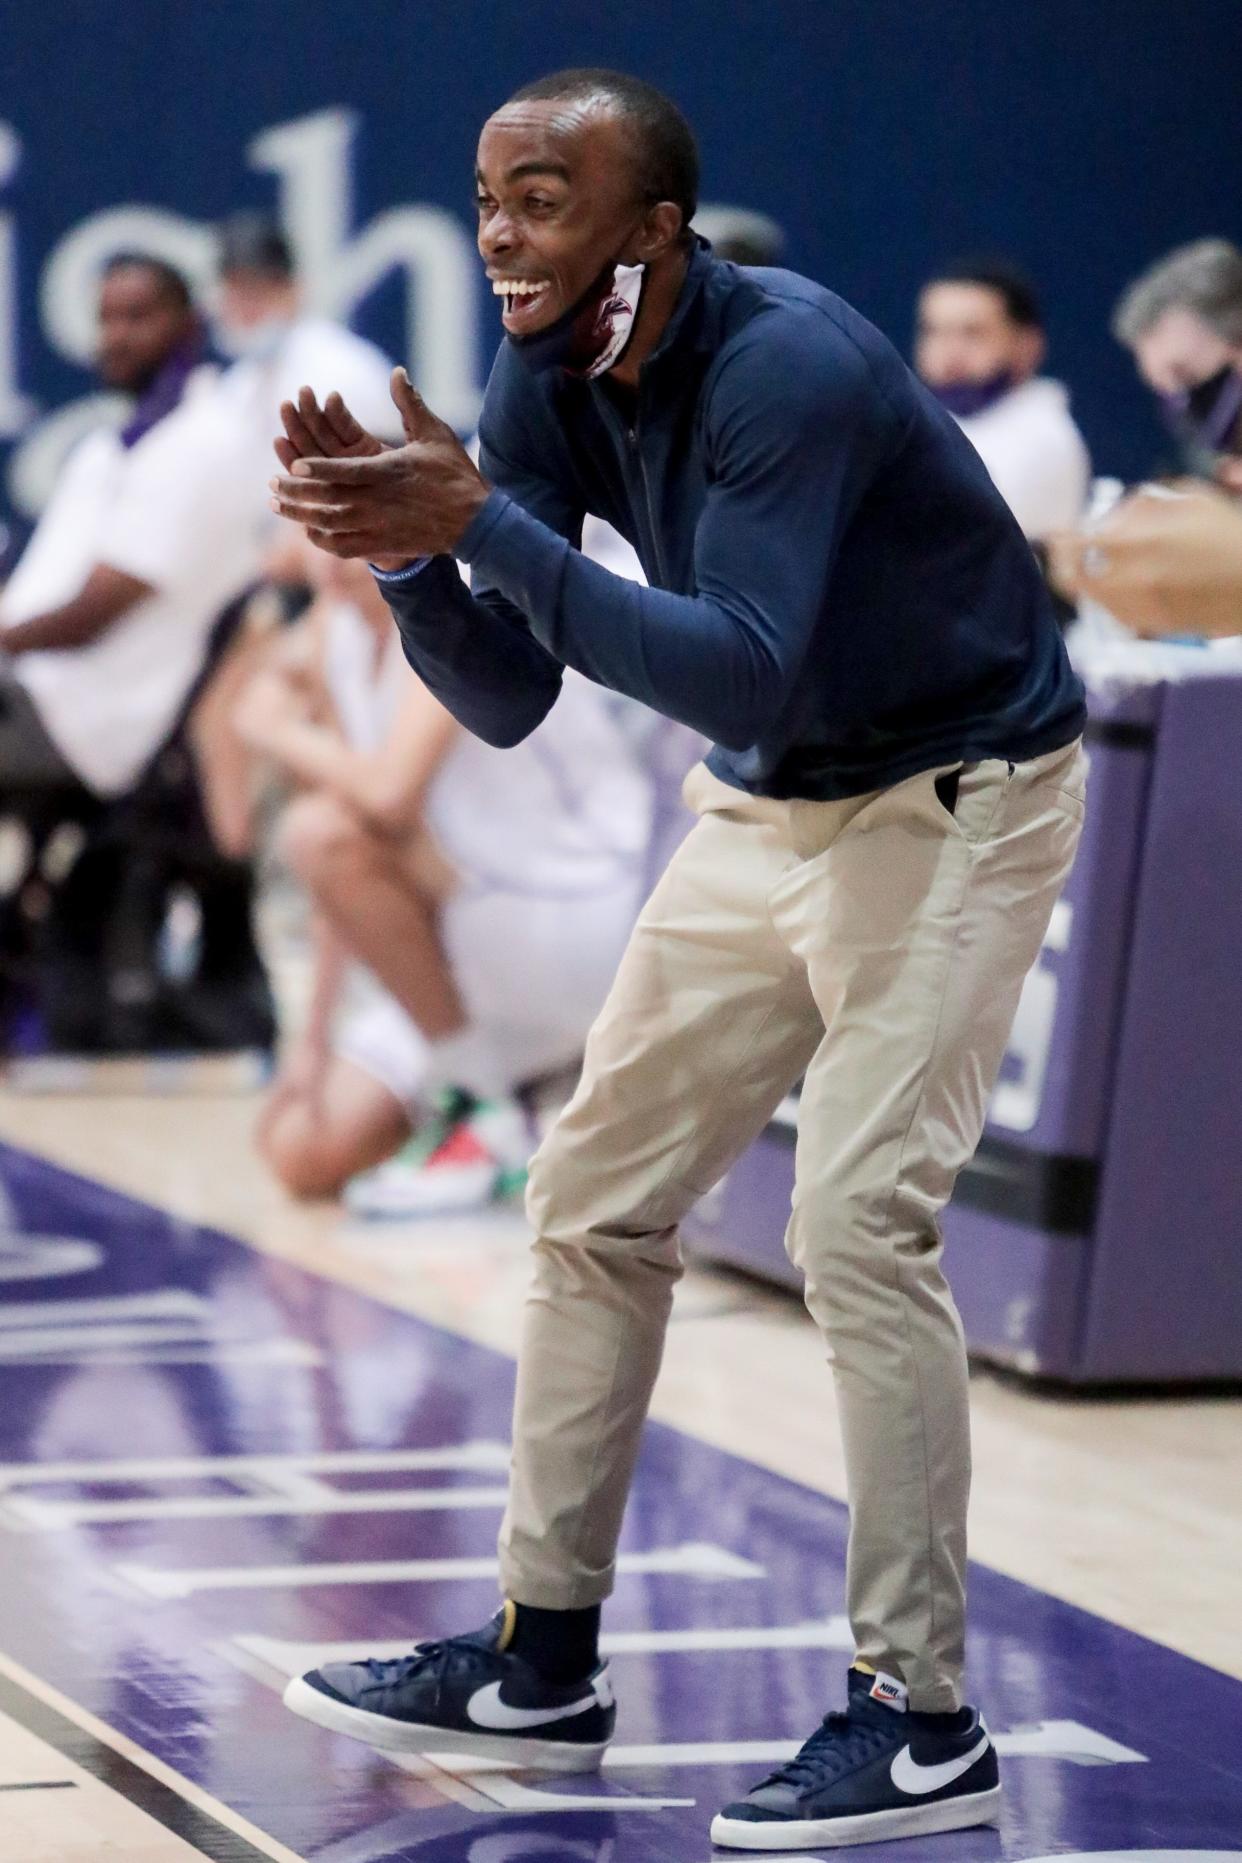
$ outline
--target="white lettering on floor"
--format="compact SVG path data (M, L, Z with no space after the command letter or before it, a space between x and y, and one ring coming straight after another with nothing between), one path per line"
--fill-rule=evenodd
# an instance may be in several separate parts
M383 1486L383 1478L412 1473L504 1473L510 1453L503 1442L478 1441L448 1448L382 1451L346 1451L304 1455L147 1459L35 1465L0 1465L0 1524L31 1531L140 1520L195 1519L494 1508L503 1507L507 1491L502 1485L418 1487ZM39 1486L89 1482L94 1491L114 1484L168 1489L182 1482L230 1484L239 1492L212 1494L154 1494L143 1497L74 1499L39 1495ZM365 1489L343 1489L330 1484L329 1476L371 1474L381 1479Z
M240 1333L222 1336L210 1302L186 1290L172 1287L137 1294L62 1301L20 1301L0 1303L0 1366L18 1364L82 1363L103 1364L238 1363L311 1367L323 1363L323 1352L310 1342L281 1335ZM104 1253L92 1243L42 1238L0 1240L0 1279L29 1279L83 1272L100 1264Z
M147 1595L159 1598L183 1598L207 1591L250 1589L292 1590L316 1586L347 1586L494 1578L500 1571L497 1557L410 1560L238 1567L166 1568L126 1562L113 1568L116 1575ZM723 1548L705 1543L693 1543L641 1553L620 1554L618 1566L619 1573L671 1575L717 1580L763 1578L766 1569Z

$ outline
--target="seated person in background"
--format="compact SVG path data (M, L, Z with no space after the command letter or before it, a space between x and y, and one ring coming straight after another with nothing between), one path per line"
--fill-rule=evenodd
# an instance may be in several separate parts
M1214 479L1227 491L1242 495L1242 250L1222 239L1205 239L1173 250L1128 287L1117 305L1112 326L1116 339L1131 351L1142 378L1157 394L1166 417L1181 444L1187 471Z
M1050 564L1059 587L1146 638L1198 636L1221 640L1242 634L1242 412L1242 251L1225 240L1207 239L1174 250L1125 289L1114 314L1113 335L1132 352L1141 377L1155 391L1193 480L1139 486L1084 530L1068 531L1053 540Z
M217 385L221 408L235 427L240 472L251 495L263 540L263 593L248 609L246 622L196 710L193 739L212 832L218 845L240 860L252 854L247 786L249 759L231 727L238 696L262 657L271 628L296 615L310 598L303 573L304 545L293 527L271 516L267 483L271 473L271 436L281 402L308 385L324 394L343 381L370 410L376 434L399 441L401 432L390 393L391 361L380 349L338 322L306 311L290 245L277 219L259 212L238 212L217 228L217 278L212 300L212 333L218 349L232 361Z
M274 1084L257 1129L260 1152L290 1191L304 1197L337 1195L361 1172L350 1201L361 1212L405 1214L485 1201L530 1149L512 1091L524 1082L577 1061L641 902L651 810L650 784L597 689L573 675L546 722L515 751L497 751L463 731L409 670L385 603L366 566L311 553L320 595L307 619L313 644L310 678L270 664L246 688L236 718L241 735L289 774L302 791L282 822L285 855L311 895L320 924L310 1022ZM427 1118L437 1094L458 1088L488 1111L436 1134L444 1143L375 1172ZM336 1016L351 963L370 972L369 999Z
M1066 391L1060 383L1038 375L1047 348L1042 316L1033 287L1017 269L1000 262L980 261L947 266L923 287L918 306L915 364L918 375L972 441L1027 538L1034 544L1079 521L1086 507L1091 475L1088 450L1071 414Z
M104 271L100 288L98 368L104 383L135 397L128 422L120 432L96 431L76 446L0 601L0 794L81 785L104 797L130 789L172 730L206 656L212 628L221 612L257 573L261 526L254 493L239 482L234 431L217 409L215 372L200 368L201 330L185 280L167 264L139 254L114 256Z

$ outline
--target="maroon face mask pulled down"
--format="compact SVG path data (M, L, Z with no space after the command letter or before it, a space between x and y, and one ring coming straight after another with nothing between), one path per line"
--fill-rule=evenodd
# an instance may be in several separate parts
M536 374L556 367L583 379L594 379L619 363L632 337L645 280L645 265L629 266L611 262L581 297L549 327L523 337L508 336L508 340Z

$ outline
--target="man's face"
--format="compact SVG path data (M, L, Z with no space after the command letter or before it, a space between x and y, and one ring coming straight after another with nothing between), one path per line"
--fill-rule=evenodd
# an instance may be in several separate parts
M551 325L588 291L608 264L620 257L642 218L644 203L638 198L633 157L625 124L604 105L579 105L560 100L531 100L507 104L484 125L477 156L478 246L493 284L514 284L522 288L501 294L503 328L514 337L530 335Z
M278 275L250 270L235 270L221 274L214 296L213 314L227 330L245 333L263 325L271 319L291 317L296 307L296 289L292 282Z
M1043 344L1041 334L1013 321L1000 294L987 286L954 282L937 282L925 288L919 300L915 364L920 378L932 388L983 384L1008 371L1019 382L1034 374L1042 358Z
M1209 379L1227 365L1242 369L1242 357L1193 311L1183 307L1173 307L1166 311L1134 343L1135 360L1142 378L1159 395L1173 395L1192 389Z
M103 278L99 298L97 367L102 380L110 387L133 395L144 391L179 344L189 335L193 321L191 312L177 300L159 274L144 265L122 265Z

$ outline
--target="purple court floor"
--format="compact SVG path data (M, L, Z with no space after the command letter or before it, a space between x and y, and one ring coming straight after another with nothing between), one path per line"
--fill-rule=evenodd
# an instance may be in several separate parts
M285 1679L328 1653L395 1653L415 1638L476 1625L496 1607L494 1541L502 1507L513 1366L505 1359L343 1288L8 1149L0 1156L0 1651L302 1855L322 1863L706 1863L711 1813L787 1753L841 1697L850 1639L841 1616L846 1519L842 1506L663 1426L650 1428L629 1515L621 1579L605 1618L620 1706L617 1739L601 1777L565 1779L418 1761L405 1768L287 1715L278 1698ZM868 1848L876 1863L997 1863L1104 1853L1242 1852L1242 1684L983 1568L973 1570L970 1683L1006 1756L1004 1828ZM101 1769L210 1857L241 1863L259 1853L106 1755ZM55 1715L5 1680L0 1707L56 1741Z

